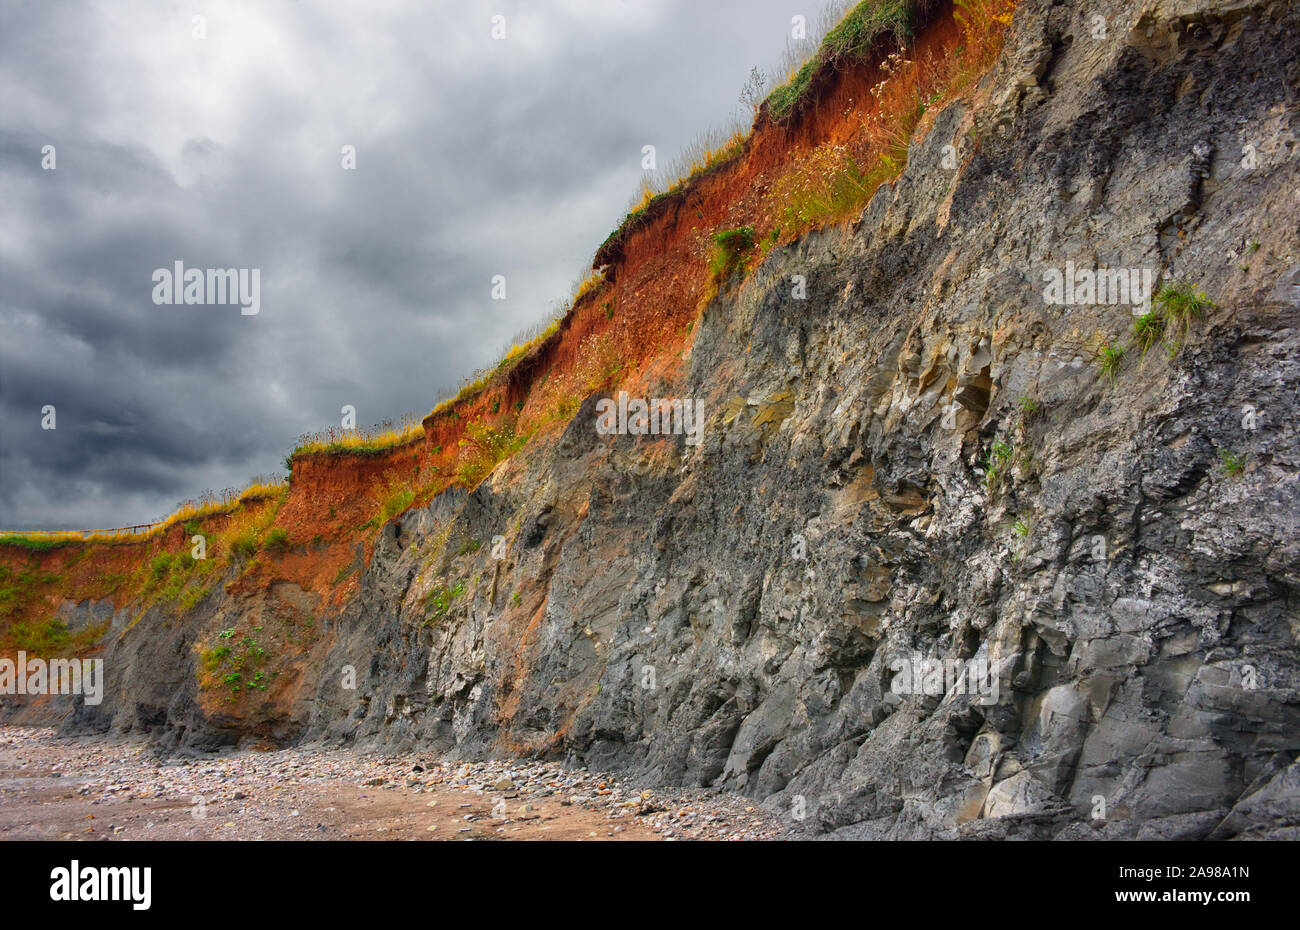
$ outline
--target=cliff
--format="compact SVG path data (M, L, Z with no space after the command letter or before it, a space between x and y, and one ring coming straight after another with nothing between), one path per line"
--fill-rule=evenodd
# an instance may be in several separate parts
M203 588L161 555L184 557L189 529L141 542L3 551L7 573L30 572L21 616L55 613L106 665L104 703L48 699L4 708L10 720L61 718L67 731L150 732L169 750L263 741L427 748L454 758L536 754L628 773L647 783L721 786L802 818L810 831L854 838L1005 837L1293 837L1300 817L1299 457L1294 408L1300 373L1300 165L1297 161L1300 15L1292 5L1254 0L1107 0L1084 12L1047 0L1023 0L979 73L953 70L935 90L916 73L967 53L971 7L915 4L906 56L891 59L893 32L871 38L871 53L814 69L801 105L778 120L767 106L737 154L633 215L596 255L604 279L580 298L558 328L476 389L425 418L423 439L370 455L299 455L285 498L209 519L212 536L284 528L282 543L216 561ZM899 84L923 101L865 203L843 221L784 194L877 131ZM702 443L681 435L603 435L595 429L597 403L621 390L636 398L689 398L704 412ZM720 231L753 228L732 265L708 266Z

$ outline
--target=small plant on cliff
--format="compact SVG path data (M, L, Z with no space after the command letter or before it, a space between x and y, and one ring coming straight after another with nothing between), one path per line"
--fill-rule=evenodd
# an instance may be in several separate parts
M290 547L290 541L287 529L277 527L269 530L266 534L264 542L264 548L272 552L282 553Z
M394 517L406 511L413 504L416 495L414 489L408 486L398 486L390 489L382 504L378 522L382 524L386 523Z
M1162 286L1154 296L1154 300L1165 318L1169 323L1186 329L1192 320L1203 317L1209 309L1214 309L1216 305L1200 288L1185 282L1175 282Z
M713 236L713 249L710 260L709 268L716 281L724 281L740 270L748 253L752 250L756 242L755 230L751 225L720 232Z
M206 598L211 592L211 588L199 586L188 588L183 594L180 599L180 605L186 611L191 610Z
M742 106L751 111L756 117L764 99L764 92L767 80L758 67L753 67L748 78L741 91L739 99Z
M219 633L218 638L227 641L213 647L199 650L199 684L201 689L206 690L219 683L224 685L231 694L246 690L266 690L264 674L257 670L269 661L268 652L249 634L232 645L229 641L237 634L232 628Z
M1165 320L1158 310L1153 309L1137 317L1134 321L1134 337L1135 343L1142 357L1159 341L1165 330Z
M228 646L223 645L212 649L203 651L200 655L201 663L204 669L210 672L215 672L222 662L231 655L232 649Z
M258 535L256 529L249 529L231 538L229 545L231 553L240 557L249 557L255 554L259 548Z
M152 594L162 587L172 573L174 567L184 571L184 563L190 560L182 556L164 552L152 558L145 570L145 577L142 587L142 592L146 595Z
M461 452L456 474L457 481L467 488L476 487L500 462L516 453L527 442L528 436L516 433L513 423L507 422L494 426L475 420L467 423L464 435L459 442Z
M836 143L826 143L816 148L793 168L777 178L767 195L767 201L787 228L797 230L814 228L841 220L861 210L869 201L871 196L890 172L885 170L877 176L861 168L846 146Z
M1239 475L1244 471L1245 465L1244 461L1239 457L1230 451L1225 449L1220 449L1218 453L1220 461L1220 471L1225 475L1229 477Z
M983 463L986 489L993 490L998 486L1004 473L1014 454L1014 449L1010 444L998 438L993 443Z
M458 582L450 588L442 584L435 585L424 597L424 603L429 612L425 620L425 625L429 625L445 617L450 608L453 601L465 592L465 586L463 582Z
M1096 353L1096 358L1099 370L1102 374L1114 382L1125 352L1122 346L1103 343Z

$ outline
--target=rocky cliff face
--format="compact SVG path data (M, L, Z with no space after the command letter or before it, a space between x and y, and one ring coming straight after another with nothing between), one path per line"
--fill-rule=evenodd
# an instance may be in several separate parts
M384 527L352 597L312 635L283 714L254 731L265 738L429 748L455 757L540 753L661 783L717 786L751 795L817 832L852 838L1296 836L1300 818L1300 451L1295 422L1300 368L1300 162L1297 150L1300 14L1288 3L1189 0L1071 5L1025 0L1000 60L971 101L947 107L912 146L904 175L878 192L859 221L779 248L705 307L682 356L626 390L636 397L698 399L705 415L704 437L598 435L594 395L567 425L504 462L472 494L455 488ZM170 745L209 746L249 735L197 699L193 630L248 624L277 609L313 616L320 595L297 589L217 596L167 632L117 616L108 649L109 696L98 709L80 705L68 727L155 728ZM1162 328L1145 353L1133 306L1145 286L1173 290L1153 304ZM1108 282L1100 297L1081 270Z

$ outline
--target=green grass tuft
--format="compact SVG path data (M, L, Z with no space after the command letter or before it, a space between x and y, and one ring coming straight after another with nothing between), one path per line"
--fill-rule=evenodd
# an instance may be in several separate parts
M274 552L285 552L291 545L287 529L277 527L269 530L266 535L263 545L265 549Z
M243 557L250 557L256 553L260 547L258 535L256 528L250 528L231 539L230 550L233 555Z
M753 226L745 226L720 232L713 236L713 249L709 266L710 270L716 281L724 281L740 270L748 253L752 250L756 242L756 234Z
M1141 356L1145 356L1148 351L1161 339L1165 330L1165 320L1159 310L1153 309L1134 319L1134 340Z
M72 641L72 636L66 624L62 621L52 618L42 622L15 622L7 632L15 648L36 656L56 656L64 654Z
M999 484L1001 477L1012 458L1014 453L1013 446L1001 439L997 439L993 443L983 463L985 474L985 484L987 489L992 490Z
M455 599L465 592L465 586L463 582L458 582L450 588L442 584L435 585L424 597L424 604L430 611L425 620L425 624L429 625L445 617Z
M1096 351L1096 359L1100 372L1112 381L1114 381L1125 353L1124 347L1105 343Z
M1201 318L1217 305L1199 288L1186 282L1175 282L1161 287L1154 296L1154 300L1168 322L1186 328L1192 320Z
M1225 449L1220 449L1218 453L1220 460L1220 469L1223 474L1229 476L1233 476L1241 474L1245 469L1245 461L1230 451Z

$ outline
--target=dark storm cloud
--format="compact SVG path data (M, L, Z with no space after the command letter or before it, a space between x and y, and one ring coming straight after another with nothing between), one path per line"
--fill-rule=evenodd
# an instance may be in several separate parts
M203 489L242 485L254 474L278 472L297 435L338 423L340 406L353 404L363 422L428 410L439 393L494 358L512 335L543 318L564 298L599 243L618 221L641 178L641 145L653 143L664 161L703 129L728 122L749 68L776 60L795 13L814 18L821 1L557 0L550 2L248 2L127 4L7 2L0 5L0 179L5 213L0 232L0 527L95 527L151 520ZM155 306L151 272L178 260L189 266L260 268L261 313L243 317L236 306ZM494 274L507 275L509 300L489 300ZM357 171L341 169L342 146L356 146ZM41 430L41 408L57 408L57 430ZM40 167L44 145L57 146L57 170ZM506 39L491 39L492 16L506 16Z

